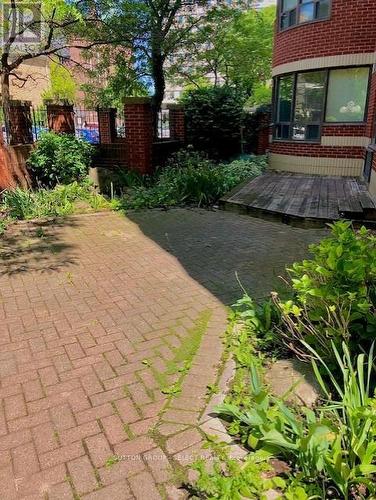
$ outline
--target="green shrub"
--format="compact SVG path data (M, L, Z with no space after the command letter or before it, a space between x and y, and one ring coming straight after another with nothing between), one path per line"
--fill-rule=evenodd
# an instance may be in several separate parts
M153 179L148 179L143 183L133 185L121 200L120 207L126 209L150 208L183 205L207 206L215 202L222 196L244 180L261 174L266 164L265 157L250 157L225 164L215 164L196 152L184 151L173 156L167 166L163 169L159 170Z
M240 153L240 130L242 121L243 105L243 100L237 91L230 87L223 86L221 87L211 87L196 89L189 91L184 95L183 99L186 117L187 139L197 150L207 152L211 158L218 159L227 159Z
M246 463L229 471L226 459L218 455L219 464L211 471L198 467L197 489L200 498L223 498L238 483L246 493L248 485L258 491L252 491L251 498L264 498L263 486L255 483L245 473L248 463L261 456L264 460L279 459L285 464L284 477L286 487L279 487L281 497L289 500L315 498L357 499L376 498L376 443L375 392L376 368L374 355L375 311L376 237L364 228L354 232L349 222L340 222L331 226L331 236L312 248L313 258L293 265L290 270L294 299L281 303L276 294L272 294L273 302L266 302L259 306L247 295L237 302L231 317L234 326L229 332L227 339L228 348L236 363L236 372L224 404L217 407L218 414L228 422L228 432L242 442L248 450ZM279 335L296 354L312 362L314 373L322 391L322 398L314 408L298 407L286 402L294 386L282 397L273 396L263 382L263 364L266 355L279 354Z
M68 184L74 181L79 181L85 178L89 169L94 151L94 147L86 141L67 134L56 134L52 132L47 132L42 134L28 160L28 165L39 186L52 187L58 184Z
M294 299L283 303L278 303L282 313L284 327L281 331L287 340L287 343L303 356L311 354L302 346L302 339L330 362L336 364L331 347L331 339L338 349L344 340L355 353L368 349L376 334L376 319L375 315L376 297L376 237L364 228L354 232L349 222L338 222L331 225L332 235L311 247L312 259L294 264L290 270L292 285L295 295Z
M230 318L233 324L241 325L241 332L242 338L230 337L232 353L239 365L248 366L248 361L253 359L256 346L258 351L267 353L270 357L275 356L279 356L287 350L283 343L277 330L281 322L281 315L279 310L271 300L264 301L262 304L256 304L246 292L243 297L233 304Z
M250 455L246 459L243 464L237 460L222 456L222 460L215 461L211 470L208 470L206 462L202 460L197 461L192 468L197 471L199 475L198 480L188 488L194 498L232 500L241 500L247 498L267 498L266 494L268 490L279 488L280 489L286 489L286 481L280 477L268 477L273 470L271 466L265 460ZM309 497L303 497L302 500L307 500Z
M272 396L263 383L256 357L248 365L248 373L250 400L234 403L232 393L228 402L217 407L218 414L230 422L229 432L240 437L241 441L249 448L251 457L255 454L282 459L289 464L296 477L309 484L315 483L317 488L322 488L321 498L327 498L328 491L334 491L336 498L372 498L376 491L376 485L373 481L373 476L376 472L376 444L374 438L376 431L376 420L374 414L376 403L371 387L375 376L373 344L368 355L361 354L353 359L345 343L342 344L340 352L332 342L333 355L337 363L336 371L332 371L324 360L311 348L307 346L315 360L313 362L314 372L327 400L315 409L288 407L282 398ZM331 382L330 386L324 382L319 367L326 372L328 378Z
M42 189L37 191L25 190L18 188L4 193L1 208L10 218L21 220L52 216L62 216L72 214L75 210L75 204L78 202L86 202L92 209L96 210L110 206L108 203L101 195L98 195L91 187L89 183L84 183L80 184L75 182L69 185L59 185L50 190L46 189Z

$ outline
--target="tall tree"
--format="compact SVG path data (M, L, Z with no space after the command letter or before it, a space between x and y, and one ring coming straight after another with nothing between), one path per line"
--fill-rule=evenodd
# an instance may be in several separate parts
M140 80L138 72L135 69L135 58L127 51L106 46L100 48L100 57L96 65L90 69L86 71L87 81L79 87L85 92L85 105L92 108L98 107L113 107L120 108L125 97L134 96L148 96L148 91L145 84ZM93 52L89 49L88 53Z
M201 87L206 85L208 81L215 86L224 84L234 86L246 96L250 96L256 88L264 88L271 76L271 63L275 16L275 7L270 7L259 10L252 9L249 5L238 4L237 8L225 8L213 10L195 31L191 33L187 51L175 59L174 63L170 68L171 75L175 77L176 82L182 85ZM190 59L190 65L183 64L188 55Z
M214 2L207 0L97 0L97 11L102 23L102 28L108 40L113 41L114 45L120 44L130 50L135 60L134 70L139 77L151 82L153 89L153 106L155 131L157 120L157 115L165 94L167 65L172 57L182 51L186 51L190 34L206 17L210 12L226 2L223 0L218 0Z
M210 10L200 24L188 35L188 39L184 48L171 58L170 64L168 66L168 77L171 81L188 88L199 88L212 85L216 86L229 83L227 67L227 54L230 49L224 42L229 31L232 27L236 19L241 15L242 9L248 5L248 2L245 3L239 3L235 6L221 5L214 9Z
M85 31L89 31L89 22L97 23L96 18L90 19L89 15L92 10L92 3L88 0L39 0L39 2L25 2L21 0L9 0L9 2L2 5L2 23L0 23L0 36L2 41L0 55L0 67L1 97L6 131L11 141L13 132L10 120L10 84L11 78L18 80L23 86L31 76L20 72L20 67L25 63L39 57L48 57L61 53L69 47L77 45L77 41ZM91 41L90 46L95 45L98 41Z
M257 11L253 9L243 13L235 19L224 39L225 44L228 49L226 56L227 68L229 79L233 84L242 88L247 93L250 95L255 85L264 84L271 79L271 75L273 43L276 9L273 5Z
M54 59L50 66L50 85L42 94L42 98L46 100L61 101L67 101L74 104L77 90L77 86L68 68L67 68Z

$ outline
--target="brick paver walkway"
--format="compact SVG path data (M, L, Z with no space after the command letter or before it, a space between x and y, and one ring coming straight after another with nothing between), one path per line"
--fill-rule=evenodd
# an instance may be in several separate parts
M214 383L222 349L220 337L226 327L226 311L224 304L240 295L234 272L239 271L243 284L258 296L266 293L286 262L302 256L308 243L323 235L323 231L304 231L231 214L201 211L173 210L133 214L127 219L117 214L103 214L78 217L52 224L15 226L1 241L0 310L0 497L6 499L128 499L179 498L183 495L173 484L179 484L182 468L196 453L205 454L201 449L202 433L197 427L200 412L205 405L207 384Z

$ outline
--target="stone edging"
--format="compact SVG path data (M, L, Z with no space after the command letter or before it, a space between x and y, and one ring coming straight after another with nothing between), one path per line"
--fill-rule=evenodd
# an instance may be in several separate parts
M236 369L236 365L233 359L231 357L226 363L223 371L220 377L218 384L219 393L213 396L210 400L205 410L199 423L200 427L205 434L210 435L216 434L222 442L226 443L229 447L229 454L231 458L243 459L247 456L247 451L234 441L228 433L226 428L221 420L214 412L214 408L218 405L224 402L225 397L229 389L230 383L234 377Z

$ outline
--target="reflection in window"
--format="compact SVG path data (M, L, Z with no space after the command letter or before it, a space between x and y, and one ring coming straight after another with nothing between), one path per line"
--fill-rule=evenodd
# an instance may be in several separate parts
M282 76L276 81L274 138L281 140L310 141L319 141L321 134L321 125L323 121L334 123L339 122L364 122L370 72L370 67L355 67L339 69L314 71L309 71ZM325 94L327 96L325 109Z
M299 22L301 23L311 21L315 19L315 17L316 3L311 1L307 2L303 0L301 7L300 5L299 18Z
M330 0L280 0L280 29L282 30L298 24L317 20L321 20L329 17L330 5Z
M364 121L368 89L369 73L369 68L363 67L361 68L351 68L332 70L329 77L328 96L327 100L326 119L327 122L360 122Z
M297 77L295 99L295 107L293 131L292 138L296 140L315 140L319 139L320 127L320 123L322 119L325 93L326 71L321 71L317 72L299 73Z
M278 121L290 121L291 117L292 100L293 86L293 76L292 75L285 77L281 78L279 83L278 104Z
M324 19L329 17L330 9L330 0L322 0L317 4L316 11L316 19Z
M277 117L276 134L277 138L284 139L288 139L290 135L290 126L292 109L293 97L294 75L288 75L290 76L283 77L279 79L277 95Z
M287 28L296 24L297 14L297 0L281 0L281 14L280 23L281 29Z

